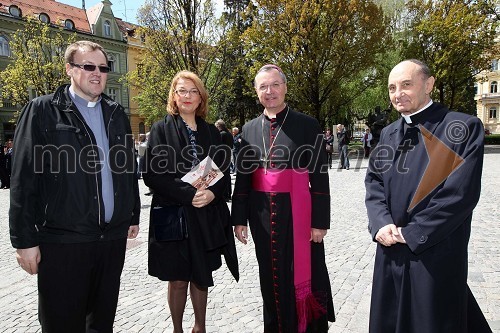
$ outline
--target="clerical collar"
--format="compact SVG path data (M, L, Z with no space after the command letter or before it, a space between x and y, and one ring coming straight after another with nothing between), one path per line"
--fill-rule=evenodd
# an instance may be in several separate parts
M76 92L74 91L72 86L70 86L69 91L71 98L77 103L81 105L85 105L89 108L93 108L96 107L97 104L101 102L101 97L95 102L89 101L83 98L76 94Z
M282 110L277 113L276 113L275 117L271 118L271 117L267 115L265 111L263 113L264 117L268 119L281 119L288 113L283 111L290 109L289 108L286 104L285 106Z
M409 115L407 115L401 114L407 124L411 124L418 121L415 120L420 117L416 117L417 115L418 114L427 109L433 102L431 99L428 104L427 104L421 109L420 110ZM413 117L413 121L412 119Z

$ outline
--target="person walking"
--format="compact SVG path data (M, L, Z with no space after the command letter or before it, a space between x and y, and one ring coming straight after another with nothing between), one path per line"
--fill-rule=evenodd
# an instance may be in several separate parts
M287 87L286 76L277 65L265 65L255 75L254 86L260 102L264 107L263 113L243 126L242 135L242 145L238 156L236 181L232 199L232 218L236 238L245 245L248 240L248 223L252 232L259 269L260 284L263 301L264 332L328 332L328 321L335 321L330 281L325 261L324 238L330 226L330 194L326 156L323 144L323 134L317 120L294 110L285 101Z
M68 46L65 52L66 72L72 84L60 86L53 94L35 98L22 109L14 137L16 144L13 154L9 216L10 238L19 266L29 274L38 274L38 316L43 332L112 332L120 287L120 278L124 264L127 238L135 238L139 230L140 203L134 154L134 145L129 120L122 106L103 94L109 70L106 52L100 45L89 41L78 41Z

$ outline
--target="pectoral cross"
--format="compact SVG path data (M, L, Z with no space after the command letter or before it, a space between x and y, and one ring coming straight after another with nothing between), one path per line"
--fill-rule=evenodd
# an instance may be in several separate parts
M267 170L269 161L267 157L268 156L264 156L259 160L262 162L264 170L264 173L267 174Z

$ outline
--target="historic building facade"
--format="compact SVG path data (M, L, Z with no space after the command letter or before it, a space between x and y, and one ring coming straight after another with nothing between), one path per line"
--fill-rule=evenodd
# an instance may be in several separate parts
M487 133L500 134L500 86L499 88L500 80L500 59L495 59L492 63L489 71L484 71L477 75L477 81L475 84L475 99L477 103L477 115L482 121Z
M145 133L146 129L143 119L139 117L138 105L132 99L133 95L137 95L137 91L131 91L121 80L128 70L136 68L142 45L142 41L122 27L131 25L113 16L110 0L103 0L95 6L87 9L74 7L51 0L36 1L30 0L2 0L0 4L0 71L5 69L12 60L9 44L12 35L18 30L22 30L27 17L32 17L55 27L63 27L65 31L77 34L77 40L90 40L102 45L108 54L111 71L108 75L108 79L105 93L125 107L126 112L130 117L134 135ZM21 109L23 105L14 105L0 95L0 144L12 138L15 130L15 112Z

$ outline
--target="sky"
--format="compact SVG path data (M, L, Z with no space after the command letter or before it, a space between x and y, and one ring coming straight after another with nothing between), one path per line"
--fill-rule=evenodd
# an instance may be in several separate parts
M137 23L136 14L139 8L144 4L145 0L110 0L112 4L112 9L114 16L122 19L127 22L133 23ZM55 0L58 2L70 5L75 7L82 8L82 0ZM87 9L101 2L101 0L85 0L85 6ZM216 0L216 12L221 14L223 5L223 0Z

